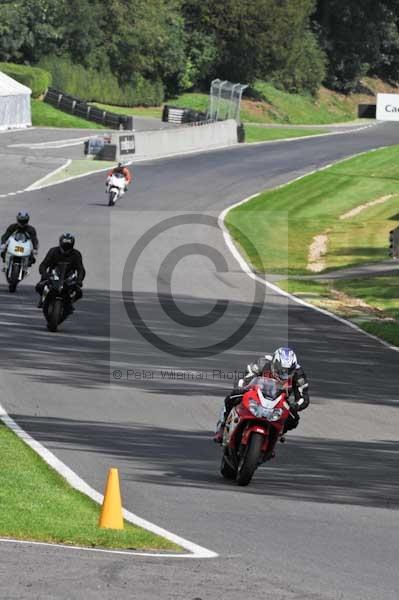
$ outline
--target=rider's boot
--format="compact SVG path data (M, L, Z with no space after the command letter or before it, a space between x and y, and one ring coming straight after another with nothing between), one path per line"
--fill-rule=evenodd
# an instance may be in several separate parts
M223 440L223 438L225 423L219 421L217 425L217 429L212 439L216 443L221 444Z

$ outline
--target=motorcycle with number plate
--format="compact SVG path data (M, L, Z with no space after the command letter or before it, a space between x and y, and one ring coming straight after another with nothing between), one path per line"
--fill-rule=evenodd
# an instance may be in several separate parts
M257 377L251 382L250 387L244 394L240 404L231 410L224 429L222 447L223 453L220 471L224 478L236 481L238 485L245 486L249 484L257 467L274 457L274 451L277 441L283 434L285 424L290 412L290 406L288 402L288 392L282 385L274 379L266 377Z
M69 263L60 263L57 267L52 270L49 276L43 291L42 304L43 313L46 319L49 331L56 332L58 327L73 311L72 305L76 295L77 285L77 272L67 273Z
M10 292L13 293L16 291L18 285L29 273L30 263L30 259L33 249L32 243L28 235L22 232L15 232L8 240L6 249L5 266L5 272Z
M108 206L114 206L118 200L122 197L126 190L126 181L124 175L121 173L113 173L109 178L107 185L107 188L109 200Z

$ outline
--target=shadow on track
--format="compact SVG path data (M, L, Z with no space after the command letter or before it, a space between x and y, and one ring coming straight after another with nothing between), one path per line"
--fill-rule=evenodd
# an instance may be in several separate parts
M74 452L97 453L108 456L113 463L120 464L123 478L130 481L179 487L209 488L237 493L238 488L235 484L227 483L218 475L220 449L213 444L208 433L201 431L185 431L118 423L113 424L44 417L25 417L21 415L12 415L15 420L38 440L49 446L56 445ZM251 486L239 492L303 501L391 508L399 508L398 476L399 442L382 442L366 443L326 439L300 438L290 435L285 446L278 445L276 458L257 471Z

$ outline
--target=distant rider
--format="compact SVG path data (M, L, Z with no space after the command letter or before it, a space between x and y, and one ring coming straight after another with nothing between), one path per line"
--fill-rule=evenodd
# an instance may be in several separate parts
M28 212L24 211L19 211L16 217L16 222L11 224L1 238L1 244L0 248L2 261L5 262L6 250L8 241L11 236L19 232L23 233L32 241L33 251L30 258L30 266L36 262L35 255L36 257L39 245L36 229L33 226L29 225L30 216Z
M118 165L109 172L107 178L106 185L108 185L111 176L115 174L119 173L123 175L125 179L125 191L127 191L130 184L132 180L132 176L128 168L120 162L119 161Z
M68 265L65 275L69 276L75 271L77 275L75 294L73 301L74 303L81 298L83 294L81 290L86 273L83 265L82 256L78 250L74 249L75 239L73 235L69 233L63 233L59 239L59 245L50 249L39 267L39 272L41 276L41 280L36 286L36 290L40 297L38 308L41 308L43 304L42 295L51 270L55 268L61 263L67 263ZM70 306L66 307L67 316L74 311L71 298Z
M226 421L233 407L240 403L244 394L250 387L252 381L257 377L261 376L273 378L281 384L288 392L290 396L293 392L293 398L289 399L290 409L290 414L285 424L284 433L297 427L299 422L299 412L307 408L310 402L308 389L309 385L306 375L302 368L298 363L295 353L289 348L280 347L276 350L273 355L265 355L253 363L247 365L243 379L238 382L238 386L225 398L225 405L218 423L218 428L214 437L214 442L221 443L223 437L223 433Z

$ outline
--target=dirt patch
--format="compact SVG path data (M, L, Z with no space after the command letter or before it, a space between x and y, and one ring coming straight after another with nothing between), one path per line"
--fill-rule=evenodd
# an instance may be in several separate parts
M259 117L263 119L266 117L270 117L270 122L279 117L276 107L269 103L264 101L255 101L244 99L241 103L241 109L253 117Z
M317 273L322 272L325 268L325 263L323 258L327 252L328 238L327 231L326 233L315 236L312 243L309 248L308 260L307 269L312 272Z
M384 315L383 311L369 305L361 299L350 296L333 288L329 288L329 293L330 297L311 297L307 295L309 300L318 306L343 317L355 320L373 320L384 321L388 320Z
M361 205L343 214L339 217L341 221L342 220L349 219L356 216L362 212L370 207L385 203L389 200L395 196L391 194L369 202Z
M384 313L379 309L371 306L364 301L358 298L350 296L333 288L332 287L331 292L333 297L338 308L345 312L358 313L376 316L380 316Z

